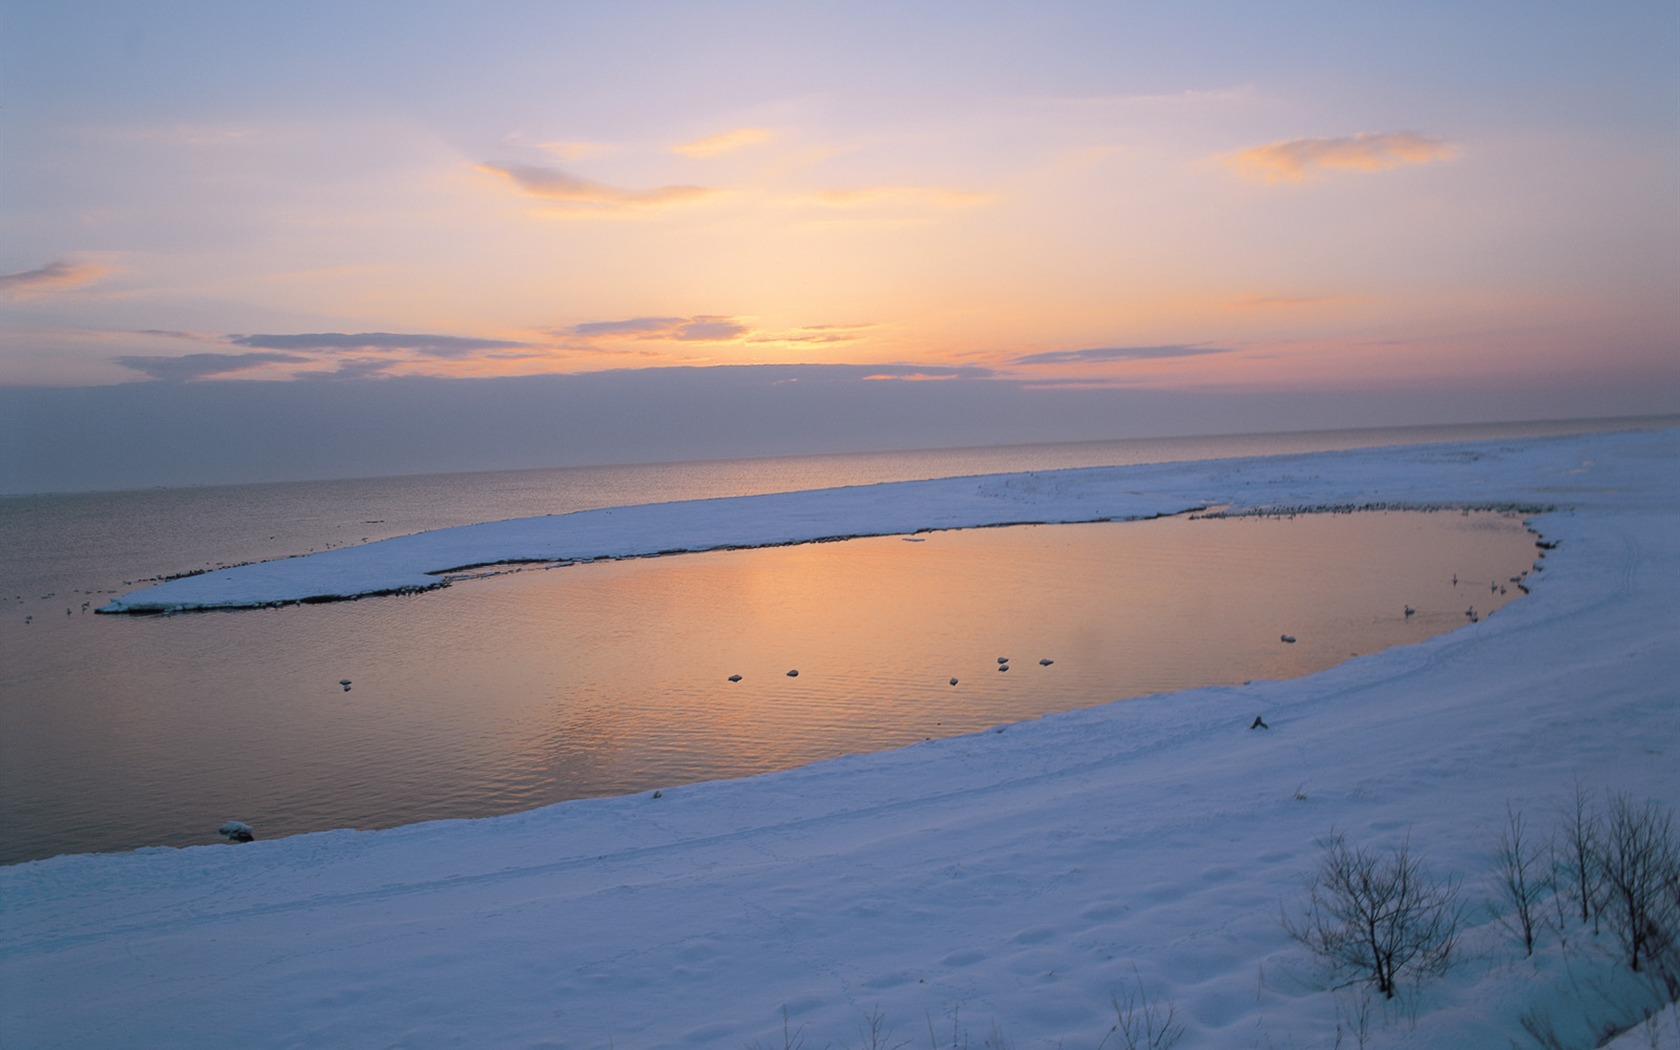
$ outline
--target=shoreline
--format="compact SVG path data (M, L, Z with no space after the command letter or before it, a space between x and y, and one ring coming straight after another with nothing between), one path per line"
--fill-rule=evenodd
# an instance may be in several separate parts
M0 1040L27 1045L205 1044L227 1036L226 1003L238 1003L238 1037L254 1046L343 1045L376 1030L390 1044L730 1048L781 1044L783 1019L814 1042L844 1040L872 1015L901 1032L995 1029L1019 1047L1095 1045L1114 1022L1110 999L1136 987L1176 1009L1192 1045L1332 1047L1361 1001L1356 986L1339 989L1278 926L1331 829L1378 848L1409 842L1433 875L1458 877L1475 914L1465 931L1467 961L1389 1006L1370 1000L1370 1045L1504 1050L1535 1010L1547 1011L1564 1043L1589 1043L1614 1018L1569 991L1582 980L1638 1007L1606 941L1574 928L1548 932L1526 960L1489 904L1489 858L1508 805L1546 828L1576 782L1600 802L1613 790L1673 807L1680 799L1680 735L1672 683L1680 678L1680 627L1673 616L1680 559L1680 432L1519 443L1438 472L1427 456L1390 456L1382 466L1290 460L1316 477L1256 475L1278 506L1411 497L1421 491L1553 504L1535 523L1552 549L1530 597L1477 624L1295 679L1198 690L1104 705L885 752L640 795L569 802L505 817L411 825L382 832L327 832L243 845L63 857L0 869Z
M1499 482L1491 476L1514 443L1508 441L1434 444L1120 467L1093 467L876 484L773 494L634 505L452 527L274 560L208 570L128 592L98 607L102 614L142 614L267 607L424 592L447 584L438 575L473 567L520 562L552 563L760 547L960 528L1148 519L1224 506L1231 512L1264 512L1284 508L1388 505L1392 509L1439 507L1552 507L1560 502L1542 489L1491 501L1484 493ZM1532 439L1524 447L1559 449L1653 432L1636 430L1597 435ZM1373 493L1366 479L1375 470L1414 474L1400 479L1402 492ZM1039 513L1022 515L1022 505L1032 505ZM1561 474L1572 466L1561 461L1553 468ZM1414 473L1427 466L1427 481Z

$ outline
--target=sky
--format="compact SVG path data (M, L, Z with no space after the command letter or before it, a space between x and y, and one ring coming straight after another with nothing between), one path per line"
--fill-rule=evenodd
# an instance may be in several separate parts
M329 443L392 473L430 470L454 436L485 447L470 466L529 465L538 436L549 460L609 462L659 458L1343 426L1680 412L1680 10L1671 3L864 3L169 3L0 0L0 417L0 488L266 479L306 469L283 453L293 442ZM42 448L72 429L94 458L119 446L137 464L113 482ZM437 418L422 452L377 420L406 413ZM230 418L265 433L263 443L229 431ZM148 433L178 434L146 458Z

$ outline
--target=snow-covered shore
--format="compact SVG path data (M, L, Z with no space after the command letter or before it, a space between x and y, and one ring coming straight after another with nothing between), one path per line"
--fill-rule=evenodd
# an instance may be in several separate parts
M448 528L296 557L233 567L179 578L132 592L107 603L100 612L148 613L255 606L427 589L443 584L451 570L505 563L579 560L785 544L839 538L1009 524L1141 519L1225 504L1236 510L1289 506L1356 505L1387 501L1411 505L1513 503L1544 505L1555 500L1543 484L1505 495L1503 443L1441 445L1125 467L1105 467L890 483L798 492L620 507ZM1562 476L1575 465L1561 446L1551 446L1561 457L1546 467L1547 476Z
M1680 804L1680 431L1666 431L976 478L613 511L474 527L175 581L120 600L165 608L255 603L410 586L430 571L504 559L602 556L1016 521L1136 517L1222 503L1238 508L1386 503L1553 506L1532 523L1552 543L1524 601L1446 636L1354 660L1315 677L1120 702L983 733L742 780L673 787L652 795L567 803L503 818L315 834L246 845L63 857L0 869L0 1046L333 1046L784 1047L784 1030L809 1047L862 1045L871 1016L915 1047L965 1030L976 1047L995 1029L1014 1047L1098 1047L1116 1018L1111 999L1137 989L1173 1007L1190 1046L1319 1047L1355 1045L1363 1011L1368 1046L1525 1046L1520 1017L1547 1015L1570 1045L1586 1045L1638 991L1586 929L1547 930L1532 961L1490 912L1495 843L1509 802L1543 830L1576 787ZM1454 970L1386 1005L1330 983L1281 927L1332 828L1363 846L1410 842L1432 872L1462 876L1471 927Z

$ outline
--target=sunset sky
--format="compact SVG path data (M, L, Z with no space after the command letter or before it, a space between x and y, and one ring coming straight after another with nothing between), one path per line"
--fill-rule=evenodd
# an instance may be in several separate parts
M1355 399L1386 423L1467 417L1479 396L1495 418L1680 412L1680 9L1669 0L1619 3L551 3L0 3L0 387L18 388L319 386L328 380L387 399L396 377L475 379L637 370L613 382L636 412L635 375L664 387L711 365L778 366L716 373L786 385L808 375L851 384L982 387L1057 417L1058 392L1110 391L1117 397ZM1306 410L1276 429L1348 421ZM970 443L967 431L932 428L926 444Z

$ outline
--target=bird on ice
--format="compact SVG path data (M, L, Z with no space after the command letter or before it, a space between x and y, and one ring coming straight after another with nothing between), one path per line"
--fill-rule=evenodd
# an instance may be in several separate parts
M231 820L223 824L217 832L232 842L241 843L254 841L254 829L249 825L237 820Z

